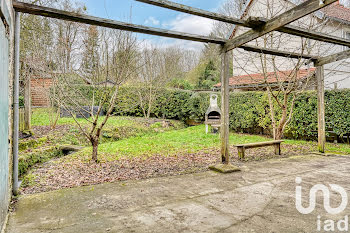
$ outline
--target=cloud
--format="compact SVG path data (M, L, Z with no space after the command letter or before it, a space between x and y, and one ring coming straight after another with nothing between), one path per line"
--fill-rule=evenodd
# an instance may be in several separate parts
M161 22L152 16L149 17L149 18L145 20L145 24L154 25L159 25L160 23Z
M213 22L212 20L196 16L192 16L183 14L179 14L176 18L168 21L162 24L162 27L171 30L188 33L200 35L209 35L213 28ZM204 44L200 42L189 41L185 40L167 38L163 37L158 37L150 39L144 39L141 43L141 48L149 48L154 47L165 48L174 46L182 48L188 50L198 51L202 49ZM161 23L152 17L149 17L144 23L151 23L152 20L156 20L157 23Z
M150 39L144 39L140 41L139 45L141 49L149 49L157 47L158 48L178 47L183 49L186 50L200 51L203 47L203 43L199 42L189 41L177 39L165 38L154 38Z
M204 44L200 42L191 41L181 40L171 40L173 41L164 45L169 47L173 46L183 48L184 50L188 50L199 51L202 49Z
M170 22L163 24L164 27L168 27L172 30L189 33L203 35L209 35L213 28L213 20L197 16L188 15L180 14L175 19L170 21Z

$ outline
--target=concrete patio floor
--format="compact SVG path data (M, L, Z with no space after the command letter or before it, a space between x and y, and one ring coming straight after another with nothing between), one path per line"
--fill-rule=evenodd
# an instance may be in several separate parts
M305 215L298 212L295 206L295 177L302 177L303 199L303 207L309 206L309 191L312 186L319 183L327 185L333 183L342 186L350 195L350 157L336 156L305 155L287 158L247 163L243 166L241 172L226 174L221 174L210 171L201 173L169 177L154 178L145 180L121 182L76 188L24 196L20 198L16 206L16 211L10 215L7 232L11 233L64 232L161 232L317 232L317 216L320 215L322 222L327 219L339 220L350 214L350 207L346 208L340 215L330 215L324 210L322 193L318 192L317 204L315 209L312 213ZM340 202L340 196L333 192L331 196L331 206L337 207Z

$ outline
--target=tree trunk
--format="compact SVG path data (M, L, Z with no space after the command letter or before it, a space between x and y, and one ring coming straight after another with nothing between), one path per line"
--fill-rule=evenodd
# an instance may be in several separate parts
M91 138L91 143L93 148L92 155L92 159L94 162L98 162L98 150L99 140L94 138L92 140Z
M149 97L148 105L147 118L148 120L150 117L151 111L153 99L152 98L152 86L150 86Z
M282 139L284 131L285 126L287 122L287 101L288 97L286 94L285 97L282 108L282 115L277 128L276 129L275 138L273 139L278 140Z
M274 140L278 140L282 139L283 132L282 131L280 128L277 128L274 136Z
M152 105L151 106L152 102L150 100L149 102L147 114L147 119L151 118L150 117Z
M269 108L270 112L272 127L273 137L275 141L276 139L276 124L275 115L273 102L270 91L268 91Z

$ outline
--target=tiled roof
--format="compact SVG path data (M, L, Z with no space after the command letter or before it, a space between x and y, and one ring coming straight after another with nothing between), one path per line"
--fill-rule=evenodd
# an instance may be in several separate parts
M339 4L339 1L334 3L329 6L325 7L322 11L326 16L339 19L350 22L350 8L347 8L342 5Z
M265 77L263 73L256 73L258 74L253 74L230 77L229 84L231 86L238 86L262 84L265 83ZM292 75L294 75L295 71L294 70L291 70L287 71L281 71L276 73L274 72L270 72L266 74L267 78L266 79L268 83L272 83L283 82L290 80ZM304 79L314 74L315 70L315 68L311 68L309 69L300 69L297 73L297 79L300 80ZM214 87L221 87L221 83L217 83L219 84L214 85ZM277 73L277 77L276 79L276 75Z

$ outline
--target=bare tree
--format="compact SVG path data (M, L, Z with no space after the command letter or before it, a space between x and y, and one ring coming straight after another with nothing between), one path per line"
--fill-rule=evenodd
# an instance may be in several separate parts
M62 74L56 81L56 89L57 93L56 103L70 113L81 131L90 142L92 146L92 160L98 162L98 147L102 131L108 120L112 116L117 100L119 87L134 75L138 68L136 64L137 54L137 40L131 33L114 30L100 30L100 34L98 40L98 49L100 58L99 62L95 64L93 72L91 69L88 75L81 71L85 71L82 66L73 73L67 74ZM77 119L76 114L83 118L83 122ZM86 86L91 95L86 94ZM105 110L105 117L100 115ZM91 109L85 107L90 105Z
M225 0L221 5L218 10L219 13L229 16L237 18L241 18L246 6L246 4L250 1L246 0ZM234 25L227 23L216 21L215 20L212 34L218 37L219 37L227 39L230 35L235 27Z
M164 57L165 53L159 49L152 47L154 48L147 48L142 50L140 56L140 62L142 67L138 73L137 78L136 91L139 98L139 103L142 110L145 118L149 118L155 101L158 97L160 88L164 88L164 85L169 81L168 77L169 71L166 66L168 61L165 56Z
M72 68L78 64L80 60L78 54L80 53L82 44L81 41L81 35L83 34L83 30L86 26L79 23L69 21L55 20L55 29L56 33L55 37L56 43L56 62L59 70L64 73L68 73L72 71ZM86 10L85 6L77 6L69 0L64 0L60 7L64 10L70 11L78 13L82 13Z
M284 58L263 54L254 54L245 52L237 48L234 53L234 70L236 74L246 74L251 75L251 83L256 84L257 90L261 90L261 88L267 92L272 129L274 139L281 139L288 124L292 119L293 113L294 103L297 96L306 89L315 88L314 75L314 69L310 69L310 65L305 65L308 61L302 58L296 59ZM293 36L274 31L256 40L249 43L249 44L261 47L293 52L317 56L328 53L335 46L327 44ZM289 2L274 0L268 0L264 1L259 1L258 5L252 9L255 17L273 18L289 9L293 5ZM293 24L303 28L325 32L332 33L339 29L339 25L334 27L326 27L326 21L316 13L305 17L293 23ZM263 74L263 79L256 80L256 76L252 75L258 73ZM245 31L240 28L234 31L236 35Z
M135 92L137 95L139 100L139 104L143 112L144 117L149 118L154 107L155 102L159 96L161 89L173 84L173 81L184 80L185 74L195 66L197 62L197 54L192 51L182 49L178 47L173 47L161 48L153 46L149 46L148 48L144 48L140 53L139 58L140 67L142 67L136 76L133 85L137 87Z

